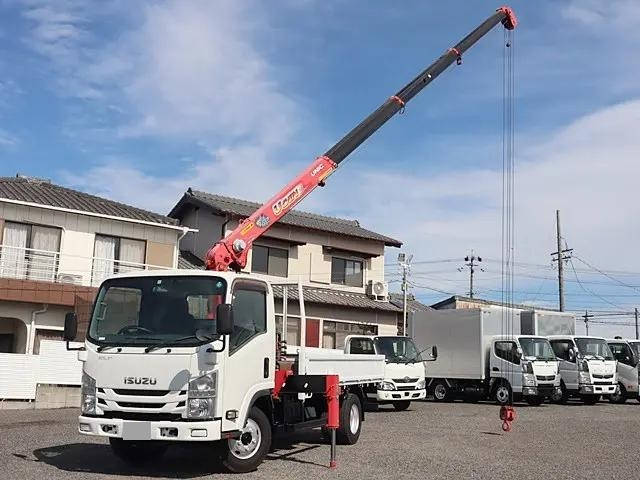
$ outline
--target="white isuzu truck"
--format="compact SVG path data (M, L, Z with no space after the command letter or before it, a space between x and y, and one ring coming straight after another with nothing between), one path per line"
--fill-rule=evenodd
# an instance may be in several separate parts
M114 453L123 460L135 463L158 459L170 443L178 442L211 442L211 451L217 453L224 467L237 473L255 469L269 451L273 432L309 427L338 427L337 436L342 444L355 444L360 434L366 388L384 381L386 357L379 355L338 355L302 349L291 369L277 364L278 358L273 293L269 282L253 275L195 270L132 272L106 280L98 291L83 349L78 353L83 366L80 433L108 438ZM65 338L72 341L78 328L74 314L68 314L65 324ZM331 421L330 399L339 405L339 422ZM329 385L337 374L339 385Z
M625 403L627 399L634 398L640 401L639 392L640 373L638 366L638 354L632 343L638 341L634 340L625 340L620 337L606 340L617 363L617 377L618 383L616 391L608 397L611 403Z
M553 335L548 337L554 351L559 361L561 380L561 391L552 399L559 403L566 403L570 397L580 397L585 404L596 404L601 396L608 396L614 394L617 388L616 362L606 340L600 337L568 335Z
M458 398L472 401L482 399L491 398L504 405L521 398L533 405L538 405L559 390L560 380L557 360L547 339L537 335L519 335L519 311L510 311L513 321L506 326L503 309L495 307L486 308L421 312L420 318L414 319L410 326L410 334L418 343L432 343L438 345L438 358L426 367L427 386L436 401L448 401Z
M410 405L411 401L424 399L426 395L425 370L424 362L433 360L438 357L436 347L431 347L430 357L424 361L422 357L422 352L418 350L412 338L400 336L372 336L350 335L345 340L344 352L350 354L371 354L384 355L386 360L384 380L366 392L369 400L379 405L391 404L397 411L406 410Z

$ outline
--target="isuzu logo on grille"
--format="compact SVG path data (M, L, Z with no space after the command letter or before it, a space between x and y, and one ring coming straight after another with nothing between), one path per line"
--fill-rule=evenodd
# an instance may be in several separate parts
M156 378L148 377L124 377L124 384L128 384L151 385L156 385L157 381L157 379Z

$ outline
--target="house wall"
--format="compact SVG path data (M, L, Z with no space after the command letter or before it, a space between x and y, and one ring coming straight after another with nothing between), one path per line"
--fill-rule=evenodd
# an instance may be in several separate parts
M15 353L29 353L32 349L36 339L37 331L50 337L52 332L62 332L64 328L64 318L67 313L73 311L73 307L68 307L57 305L47 305L47 312L36 314L34 329L32 330L31 320L33 312L42 310L44 305L40 303L22 302L2 301L0 304L0 333L16 333L15 342ZM13 323L14 319L22 324L25 328L16 328Z
M300 279L305 284L322 285L353 292L364 293L368 281L384 281L384 243L376 241L345 236L328 232L323 232L283 225L275 225L266 233L255 244L289 249L288 278L273 277L273 281L280 282L285 280L296 282ZM214 242L220 239L225 217L213 214L205 208L187 208L181 221L183 225L198 229L198 233L189 234L181 242L181 249L190 251L200 258L204 258L207 251ZM343 258L349 258L363 261L363 286L354 287L331 284L331 260L334 255ZM225 233L231 232L238 224L238 219L227 222ZM250 271L252 255L250 251L245 271Z
M60 260L58 268L58 274L64 273L82 276L82 285L88 285L91 281L92 259L94 251L95 234L101 234L147 241L147 257L144 263L167 267L173 267L176 256L178 238L181 232L173 229L71 213L55 211L43 208L4 203L0 199L0 220L57 227L62 229L60 249Z

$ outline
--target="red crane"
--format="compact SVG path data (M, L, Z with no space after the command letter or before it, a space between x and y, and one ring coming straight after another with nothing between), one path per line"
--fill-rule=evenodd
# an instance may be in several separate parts
M494 27L500 23L507 29L512 30L517 26L517 19L511 7L503 6L454 46L450 48L440 57L398 92L390 97L378 108L347 134L323 155L317 158L302 172L250 216L241 222L229 235L213 245L207 253L205 261L207 270L224 271L231 269L239 271L246 265L248 252L254 241L264 233L318 186L323 186L325 181L338 167L341 162L361 144L398 112L402 110L408 102L454 62L459 66L462 62L462 55Z

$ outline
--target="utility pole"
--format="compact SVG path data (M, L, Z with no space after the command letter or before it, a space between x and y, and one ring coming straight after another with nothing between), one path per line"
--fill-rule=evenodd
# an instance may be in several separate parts
M475 269L478 265L478 263L482 262L482 258L473 254L473 249L470 256L466 256L464 259L467 263L465 264L470 270L469 298L474 298L474 279ZM460 268L458 270L462 272L463 268ZM484 271L481 267L479 271Z
M403 312L402 327L399 332L402 335L407 335L407 307L408 285L408 276L410 268L410 264L413 257L413 255L409 255L408 258L405 253L398 253L398 260L400 267L402 271L402 281L403 303Z
M564 262L571 258L571 251L574 249L562 249L562 240L560 222L560 211L556 209L557 238L557 251L552 253L553 261L558 261L558 282L559 304L559 311L564 312L564 271L563 273Z
M639 338L639 325L638 327L639 313L637 306L635 309L635 337L637 341Z
M589 318L591 318L595 315L591 314L588 314L588 312L589 311L585 310L585 315L582 316L583 319L584 317L584 321L586 330L586 334L588 337L589 333L589 328L588 321L589 323Z

